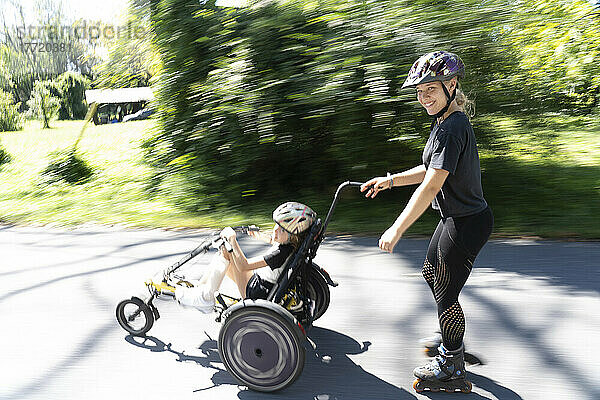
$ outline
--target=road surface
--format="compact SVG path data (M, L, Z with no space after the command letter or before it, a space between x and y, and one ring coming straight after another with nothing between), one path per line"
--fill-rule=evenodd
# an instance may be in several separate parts
M331 290L331 307L309 333L318 349L308 352L303 374L291 387L269 396L238 386L220 361L216 343L220 326L213 317L180 308L172 301L156 302L163 318L157 321L146 339L130 337L118 325L114 316L116 303L140 291L144 280L193 249L206 234L198 231L141 230L89 226L71 230L36 227L0 226L1 281L0 305L2 356L0 380L0 399L226 399L305 399L309 400L458 398L463 399L600 399L600 384L597 349L600 338L600 243L517 240L493 240L484 247L460 299L467 318L466 347L484 360L486 364L467 367L474 386L472 394L416 394L412 388L412 369L427 362L418 344L418 339L436 330L435 303L419 272L428 242L420 239L401 240L393 255L379 252L376 238L327 238L316 259L341 285ZM256 254L265 248L248 238L241 241L248 254ZM225 293L235 294L234 286L227 281ZM199 268L208 261L206 257L195 265Z

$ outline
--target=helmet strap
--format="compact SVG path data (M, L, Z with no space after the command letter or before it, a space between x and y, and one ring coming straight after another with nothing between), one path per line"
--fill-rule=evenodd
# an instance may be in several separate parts
M440 82L447 99L447 102L445 106L436 114L435 115L431 127L433 128L438 119L444 115L450 106L456 95L456 87L454 90L451 96L444 83Z

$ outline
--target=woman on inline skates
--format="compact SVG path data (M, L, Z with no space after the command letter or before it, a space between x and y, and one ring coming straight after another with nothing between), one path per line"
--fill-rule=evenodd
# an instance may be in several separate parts
M231 246L232 252L227 251L223 245L211 261L208 267L201 271L198 281L194 281L191 287L187 275L185 280L174 279L170 281L167 290L174 292L175 297L181 305L195 308L205 313L209 313L213 311L215 304L215 293L220 286L225 276L230 277L236 284L242 297L256 299L262 298L266 299L269 291L277 281L283 265L288 257L298 246L302 239L302 235L316 219L316 213L307 206L296 202L288 202L281 205L273 212L274 228L270 237L260 232L254 231L248 231L249 235L257 239L265 241L273 245L268 252L260 256L247 258L237 241L236 233L230 226L221 231L221 237L227 240Z
M414 375L418 378L414 385L417 392L425 389L470 392L472 384L465 380L464 347L465 318L458 300L458 296L470 273L477 255L490 236L493 224L493 215L483 196L480 166L475 136L465 107L469 102L459 88L459 78L464 77L465 68L461 59L455 54L443 51L435 51L419 58L412 66L402 88L415 87L418 101L433 118L430 135L422 155L423 164L400 173L371 179L361 187L361 191L367 191L366 197L375 197L379 191L398 186L419 184L407 205L391 227L384 232L379 241L379 246L383 251L391 252L404 233L422 214L430 205L441 214L441 219L431 239L422 269L422 273L433 294L436 304L441 337L438 356L431 362L414 370Z

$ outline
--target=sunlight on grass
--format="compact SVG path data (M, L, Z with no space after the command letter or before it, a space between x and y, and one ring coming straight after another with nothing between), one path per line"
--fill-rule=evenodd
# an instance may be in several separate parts
M79 153L94 169L94 176L89 182L78 185L70 185L60 182L47 185L41 173L51 160L51 153L72 148L84 121L54 121L54 129L41 130L36 122L29 122L22 132L2 133L2 143L11 154L14 161L4 166L0 173L3 184L0 188L0 214L4 220L13 222L75 224L88 222L101 223L120 223L147 226L167 226L172 223L182 222L184 213L172 204L159 197L150 199L144 187L154 172L144 163L140 145L154 127L152 119L115 125L88 126L83 139L79 145Z

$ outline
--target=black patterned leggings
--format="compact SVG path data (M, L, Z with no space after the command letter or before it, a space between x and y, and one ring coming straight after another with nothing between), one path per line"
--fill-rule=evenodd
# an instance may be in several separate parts
M431 289L437 304L438 316L444 347L449 350L457 350L462 344L465 328L465 318L458 300L458 296L472 269L475 258L491 234L493 223L493 215L489 207L479 213L471 216L454 218L450 217L441 219L431 239L422 271L423 276Z

